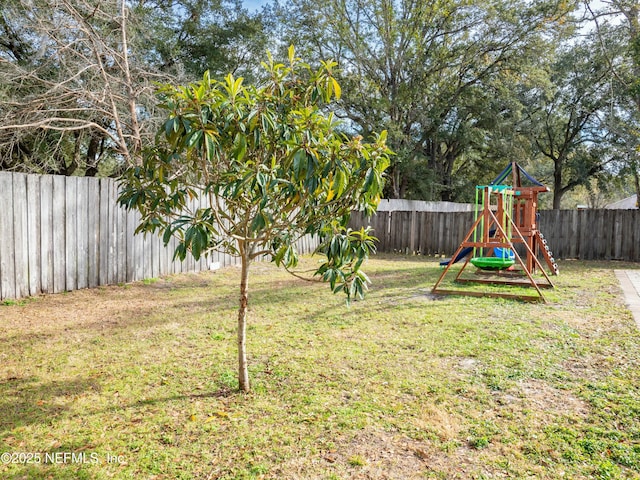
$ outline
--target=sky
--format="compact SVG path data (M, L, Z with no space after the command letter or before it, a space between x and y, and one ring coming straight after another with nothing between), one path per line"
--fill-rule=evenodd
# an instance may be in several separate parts
M243 5L250 11L252 11L259 10L261 6L267 3L267 0L243 0Z

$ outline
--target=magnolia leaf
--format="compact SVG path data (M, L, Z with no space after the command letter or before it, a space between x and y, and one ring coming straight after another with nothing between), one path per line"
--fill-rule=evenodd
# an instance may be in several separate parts
M339 100L341 96L341 88L339 84L335 78L331 77L331 81L332 83L335 96L336 100Z

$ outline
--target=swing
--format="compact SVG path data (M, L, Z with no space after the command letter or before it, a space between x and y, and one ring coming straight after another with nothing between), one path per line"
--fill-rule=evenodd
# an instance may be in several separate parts
M474 266L483 270L501 270L509 268L515 264L515 261L516 260L504 257L473 257L470 261Z

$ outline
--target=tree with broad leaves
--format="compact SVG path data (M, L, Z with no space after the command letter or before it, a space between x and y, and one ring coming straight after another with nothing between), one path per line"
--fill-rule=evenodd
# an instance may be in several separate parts
M120 201L129 208L135 208L143 214L137 232L160 232L166 244L173 235L179 240L175 255L182 259L190 252L196 259L215 249L238 256L241 262L240 296L238 323L239 389L250 390L246 354L246 332L250 263L258 257L269 254L277 265L291 271L297 263L296 241L306 234L319 235L322 241L317 251L326 256L313 278L329 282L334 292L345 292L348 299L363 296L369 280L361 269L363 262L375 248L374 239L367 230L353 231L346 228L350 213L354 208L374 213L384 187L383 173L389 164L390 152L386 146L386 131L376 135L374 143L365 143L360 136L348 138L338 130L338 123L325 107L342 92L333 75L334 62L323 62L317 70L302 62L290 47L287 65L275 62L271 56L264 65L267 80L259 87L247 86L230 74L222 81L212 80L206 73L202 81L184 86L164 86L161 90L168 116L153 147L144 154L142 165L130 168L123 177ZM206 208L192 208L192 198L206 196Z

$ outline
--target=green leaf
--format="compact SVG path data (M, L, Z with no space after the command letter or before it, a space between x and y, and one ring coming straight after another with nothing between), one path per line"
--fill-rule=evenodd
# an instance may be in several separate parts
M168 139L169 138L171 134L175 132L177 127L177 123L175 118L170 118L170 119L166 121L164 126L165 128L165 135Z
M234 140L234 144L235 150L234 148L233 154L234 158L238 161L242 161L245 155L247 150L247 146L246 137L244 134L238 133Z
M262 212L258 212L251 223L250 228L251 232L255 233L260 231L264 229L266 225L266 221L264 216Z
M295 49L294 45L290 45L288 49L288 59L290 64L293 65L295 58Z
M303 167L307 164L306 152L302 149L298 149L293 156L293 166L294 176L296 180L301 180L303 176L304 171Z
M173 234L173 231L170 225L165 228L165 231L162 239L165 246L167 246L171 239Z
M336 192L335 195L338 198L340 198L344 192L347 186L347 177L344 171L339 168L336 173L334 180L334 188Z
M192 148L200 144L201 141L203 136L203 132L200 130L195 130L188 136L186 142L187 148Z

